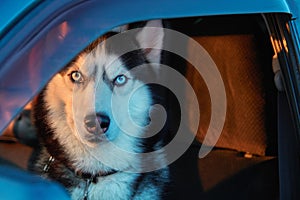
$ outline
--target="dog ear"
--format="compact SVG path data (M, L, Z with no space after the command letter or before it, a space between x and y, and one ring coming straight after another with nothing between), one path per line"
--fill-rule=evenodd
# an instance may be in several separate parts
M145 54L147 59L150 63L160 63L161 57L161 50L162 52L164 34L162 21L160 20L151 20L146 22L146 24L142 29L137 35L136 38L141 48L145 48L144 51ZM156 27L154 28L146 28L148 27Z

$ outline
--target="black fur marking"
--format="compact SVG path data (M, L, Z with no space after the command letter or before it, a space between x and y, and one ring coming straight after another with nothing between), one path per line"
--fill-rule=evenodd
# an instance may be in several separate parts
M50 178L58 181L68 188L72 186L76 185L80 182L65 167L71 163L67 155L59 143L54 137L54 132L50 126L49 128L49 123L47 117L46 117L50 111L46 107L44 99L45 91L44 89L39 95L36 100L35 104L33 108L33 113L34 123L36 127L38 132L39 146L35 149L33 154L30 160L33 163L29 164L29 170L30 170L39 174L43 174L43 168L47 163L51 154L55 159L48 171L45 175ZM60 164L64 162L64 165Z
M38 132L39 139L42 145L45 145L49 150L50 148L52 152L48 152L52 155L57 155L56 159L59 160L69 162L66 157L64 150L60 147L59 143L56 139L52 139L54 138L54 132L50 126L47 118L48 114L50 111L46 108L46 104L44 100L45 90L41 92L36 101L33 112L34 122Z
M156 76L156 75L151 66L151 65L144 55L143 50L139 49L137 49L137 50L129 52L125 54L120 57L126 68L127 68L134 78L139 80L143 82L147 82L149 79L153 81ZM138 67L142 65L150 65L137 70L134 70L135 67Z

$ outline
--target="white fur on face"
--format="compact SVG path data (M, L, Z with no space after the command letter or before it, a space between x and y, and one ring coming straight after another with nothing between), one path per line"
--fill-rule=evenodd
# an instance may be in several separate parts
M56 136L54 136L65 151L74 168L83 172L96 173L108 171L112 168L122 171L128 169L133 165L137 167L141 161L125 152L139 152L139 145L137 139L128 135L142 136L145 132L145 128L149 117L149 111L152 104L152 98L148 87L134 77L126 68L122 60L115 55L106 52L105 40L89 53L81 53L73 64L62 73L57 74L49 83L46 88L44 100L49 113L46 117ZM162 29L158 30L153 29L146 31L146 29L142 29L135 38L140 46L148 50L144 52L148 61L158 63L160 60L160 56L164 34ZM110 118L110 124L106 134L92 134L85 129L84 120L86 116L95 112L104 114ZM111 84L116 77L123 74L127 76L128 80L125 84L119 87L112 87ZM79 71L82 76L82 82L78 84L71 81L70 74L74 71ZM158 27L162 27L162 22L159 20L148 21L147 26ZM120 152L119 149L125 150Z
M108 171L112 168L119 170L123 170L128 168L133 165L138 165L139 161L132 157L127 155L126 151L137 152L139 147L136 139L127 135L123 130L130 131L136 135L141 135L145 131L142 125L146 125L149 110L152 103L150 92L148 87L131 75L122 62L117 56L107 54L105 50L105 45L100 45L89 54L82 53L78 58L66 72L58 74L51 80L46 89L45 100L50 114L48 118L50 125L55 131L55 137L63 147L67 153L75 168L86 172L95 173ZM105 135L101 134L95 135L88 132L84 125L84 117L95 112L104 113L110 118L110 124L108 130ZM117 76L122 74L126 75L128 79L127 83L123 86L111 88L107 80L113 81ZM83 82L78 84L71 81L70 75L74 71L79 71L83 76ZM121 148L125 150L121 155L117 153L116 148ZM123 128L133 123L141 125ZM107 77L106 81L103 79L104 73ZM111 166L105 166L107 162ZM136 121L132 123L132 118ZM107 136L112 141L107 140ZM114 113L112 110L118 110ZM134 94L131 93L136 90Z

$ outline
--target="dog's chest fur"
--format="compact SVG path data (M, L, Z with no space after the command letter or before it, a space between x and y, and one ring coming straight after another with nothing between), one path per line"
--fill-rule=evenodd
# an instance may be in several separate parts
M84 199L85 196L87 200L110 199L119 200L130 199L135 199L152 200L161 199L166 185L169 181L169 170L166 168L151 172L141 174L139 173L118 172L105 176L100 175L95 177L86 176L74 172L71 168L66 167L66 163L63 164L58 160L49 161L50 155L44 147L39 153L35 155L35 162L32 168L35 172L42 175L43 177L57 181L63 185L67 189L70 194L72 199Z

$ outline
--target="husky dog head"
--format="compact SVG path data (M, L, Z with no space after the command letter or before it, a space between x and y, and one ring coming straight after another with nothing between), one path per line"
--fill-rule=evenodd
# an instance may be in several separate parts
M163 29L155 29L155 31L147 31L143 28L133 36L126 36L126 40L115 40L119 42L108 42L113 37L103 36L94 42L81 53L66 67L59 73L52 78L39 98L39 106L35 110L35 120L43 140L50 154L55 154L75 169L90 173L106 173L112 170L126 170L140 162L135 158L126 152L142 153L140 139L131 135L143 137L149 123L149 113L153 100L151 90L143 81L142 77L146 74L150 76L156 73L151 74L151 67L147 70L133 70L134 67L144 64L159 63L163 40ZM161 20L148 21L146 26L162 27ZM134 51L121 54L120 47L128 44ZM150 46L154 48L141 49L140 46Z

